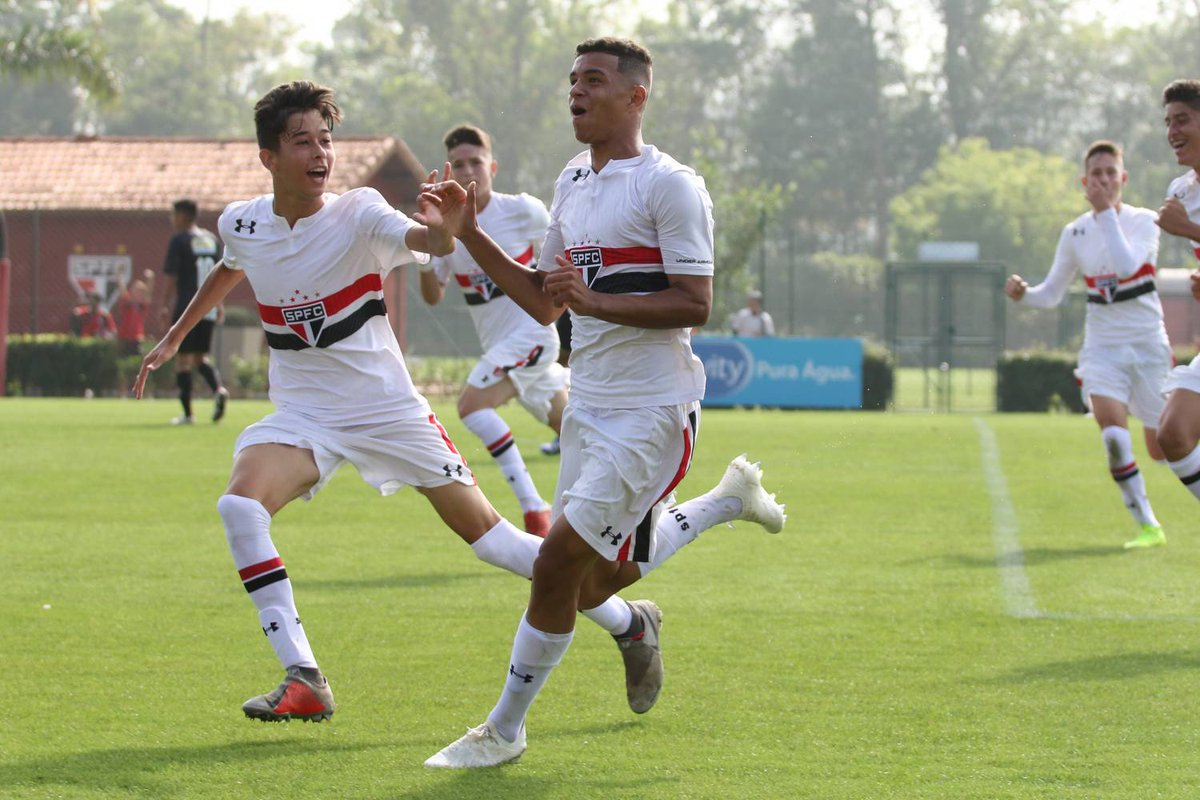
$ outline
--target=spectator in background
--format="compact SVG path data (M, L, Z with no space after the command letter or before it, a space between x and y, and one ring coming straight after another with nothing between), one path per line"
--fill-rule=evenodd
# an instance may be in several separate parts
M746 295L746 306L729 317L729 324L735 336L750 337L768 337L776 335L772 317L762 309L762 292L753 289Z
M88 303L73 308L71 324L73 333L83 338L111 338L116 335L117 328L112 316L101 304L101 297L97 294L93 293L88 295Z
M151 270L146 270L141 279L135 280L129 287L123 286L115 307L117 327L116 332L120 356L140 355L141 344L145 336L145 323L150 307L154 274Z

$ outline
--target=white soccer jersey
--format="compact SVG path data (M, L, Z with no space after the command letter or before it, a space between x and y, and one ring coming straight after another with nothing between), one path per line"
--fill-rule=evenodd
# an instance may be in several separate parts
M547 347L558 347L557 332L552 326L542 326L522 309L495 284L471 257L465 247L457 247L452 254L434 259L437 278L445 285L453 275L455 283L461 288L484 351L488 351L515 337L525 340L539 341ZM493 192L487 205L478 216L480 227L512 258L525 265L532 265L534 260L534 245L544 238L550 215L541 201L527 194L512 195Z
M1191 221L1200 224L1200 179L1194 169L1189 172L1173 180L1168 188L1167 196L1176 198L1182 203ZM1192 241L1193 251L1197 258L1200 259L1200 242Z
M650 293L668 288L667 274L711 276L714 268L712 204L701 176L648 144L635 158L609 161L599 173L593 172L588 151L569 162L558 179L540 269L556 270L553 254L564 253L580 271L591 290L607 293ZM690 349L690 329L649 329L615 324L572 312L571 397L600 408L626 408L683 404L703 398L705 384L703 365Z
M343 195L325 194L325 205L315 214L298 220L293 228L273 211L273 194L230 204L219 219L219 231L225 244L225 265L244 270L254 292L270 349L270 399L281 409L293 410L320 422L342 425L375 423L429 414L427 402L415 389L386 316L381 279L395 266L426 257L409 251L404 236L415 223L391 207L375 189L359 187Z
M1112 345L1166 338L1162 309L1155 284L1159 229L1155 223L1156 214L1148 209L1122 204L1119 212L1109 211L1101 218L1089 211L1065 226L1060 236L1053 265L1045 280L1027 291L1021 302L1033 307L1049 308L1060 304L1075 273L1081 273L1087 285L1087 305L1084 337L1086 345ZM1128 244L1131 260L1125 263L1108 240L1118 226ZM1115 226L1106 235L1103 225Z

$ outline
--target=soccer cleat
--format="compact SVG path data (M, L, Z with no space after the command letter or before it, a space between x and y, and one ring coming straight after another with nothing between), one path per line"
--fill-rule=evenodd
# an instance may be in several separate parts
M785 506L777 502L774 494L767 494L761 485L762 475L761 465L747 461L745 453L735 458L730 464L720 482L708 494L718 497L735 497L741 501L742 508L736 519L754 522L759 524L770 533L778 533L783 527L786 521Z
M194 424L195 421L193 416L189 415L181 415L171 420L171 424L177 426Z
M528 511L524 512L524 523L525 531L539 537L544 538L548 534L551 523L551 509L549 507L538 510Z
M540 447L541 452L545 455L558 455L560 452L560 440L557 436L553 441L547 443L543 443Z
M1147 548L1165 545L1165 533L1160 525L1145 524L1141 526L1141 533L1133 539L1124 543L1124 549L1132 549Z
M431 768L457 769L490 767L497 766L513 761L520 757L526 748L526 732L523 724L516 741L510 742L501 735L490 720L468 731L464 736L452 743L424 762L424 766Z
M223 387L219 387L214 396L214 406L211 420L215 423L222 419L225 414L227 404L229 397L229 393L227 389Z
M627 699L631 710L639 714L648 712L656 702L663 684L663 668L660 645L661 611L656 604L648 600L627 601L634 614L640 616L644 627L640 634L627 638L614 637L620 649L625 668Z
M298 666L288 667L284 681L271 693L250 698L241 707L247 717L272 722L294 719L317 722L331 718L336 708L331 690L327 680L322 686L304 677Z

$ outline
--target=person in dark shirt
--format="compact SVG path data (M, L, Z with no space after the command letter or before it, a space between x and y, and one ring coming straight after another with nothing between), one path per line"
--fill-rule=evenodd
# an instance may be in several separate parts
M216 235L196 225L198 210L195 201L184 198L173 204L173 224L176 232L171 238L163 268L166 288L164 296L168 303L173 296L173 305L163 304L162 315L170 325L180 318L201 284L220 259L221 249ZM176 361L176 377L183 414L173 420L173 424L193 424L192 404L193 369L199 373L212 390L214 399L212 419L215 423L224 416L229 394L221 382L220 376L208 357L215 324L223 319L223 307L219 305L192 329L181 345Z

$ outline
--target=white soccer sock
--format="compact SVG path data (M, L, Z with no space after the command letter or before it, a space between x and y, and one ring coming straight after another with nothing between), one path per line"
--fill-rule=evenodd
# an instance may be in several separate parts
M507 423L492 409L482 409L462 417L463 424L483 442L510 484L524 512L544 509L547 505L538 492L527 469Z
M1147 524L1159 525L1146 494L1144 479L1140 472L1134 459L1131 435L1127 429L1119 426L1109 426L1102 429L1101 434L1107 455L1112 476L1121 492L1126 506L1137 523L1143 525Z
M273 544L269 533L271 517L262 504L253 499L227 494L218 499L217 508L223 520L231 552L240 576L258 611L261 626L284 668L296 665L316 668L317 664L295 608L292 587L282 560Z
M692 541L702 532L718 524L735 520L742 511L742 501L736 497L716 496L708 493L678 505L664 509L660 515L655 531L656 541L653 561L638 564L642 577L647 575Z
M1168 462L1169 467L1191 493L1200 500L1200 444L1195 449L1181 460Z
M529 709L554 668L561 660L573 638L573 631L559 634L543 632L530 625L524 614L515 637L506 683L499 700L488 717L503 737L511 742L517 739Z
M528 579L532 577L533 563L544 540L538 537L518 529L503 517L496 525L471 545L477 559L509 571Z
M518 529L504 518L470 546L480 560L526 578L531 578L533 566L543 539ZM597 607L579 612L613 635L617 635L627 630L632 621L632 611L624 600L614 595Z
M633 612L628 603L616 595L612 595L603 603L591 609L579 610L582 615L594 622L614 636L622 634L628 630L633 620Z

